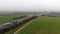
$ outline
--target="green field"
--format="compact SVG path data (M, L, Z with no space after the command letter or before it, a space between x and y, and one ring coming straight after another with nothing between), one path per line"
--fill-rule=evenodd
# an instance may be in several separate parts
M60 34L60 17L48 17L44 16L46 17L39 17L31 21L30 22L32 22L20 31L16 34ZM29 22L28 22L28 23L29 23Z
M11 21L14 20L13 18L19 17L19 18L23 18L23 16L26 16L26 15L10 15L10 16L0 16L0 17L3 17L1 18L2 19L1 21L2 21L0 24L2 24L6 22L7 23L8 21ZM14 29L11 30L3 34L12 34L21 27L20 26ZM5 22L3 22L4 21L3 19L7 20ZM2 21L3 20L3 21Z
M7 16L0 16L0 24L2 24L6 23L10 21L11 21L15 20L13 18L24 16L26 15L9 15ZM15 32L19 27L18 27L14 29L10 31L9 31L6 33L4 34L10 34Z
M10 15L8 16L0 16L0 24L6 23L13 20L13 18L19 17L23 15Z

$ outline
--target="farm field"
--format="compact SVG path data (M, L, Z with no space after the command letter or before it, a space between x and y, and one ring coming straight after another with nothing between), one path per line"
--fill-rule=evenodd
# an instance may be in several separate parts
M3 24L9 22L7 21L12 21L13 19L14 18L22 16L23 15L10 15L8 16L0 16L0 24Z
M17 34L60 34L60 17L52 17L42 16L44 17L41 16L37 18L31 21L30 20L31 23L26 26L26 27L21 30L22 31L17 32ZM29 22L28 22L28 23L29 23Z

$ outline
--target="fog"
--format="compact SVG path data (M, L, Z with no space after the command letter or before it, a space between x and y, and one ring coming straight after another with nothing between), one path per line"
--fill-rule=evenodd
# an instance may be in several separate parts
M60 0L0 0L0 11L60 11Z

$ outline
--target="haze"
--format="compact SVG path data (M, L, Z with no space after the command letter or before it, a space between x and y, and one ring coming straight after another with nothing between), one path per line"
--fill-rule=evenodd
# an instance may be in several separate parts
M16 11L14 10L19 11L37 11L41 10L46 11L46 10L50 11L55 10L53 11L57 10L60 11L60 0L0 0L0 11Z

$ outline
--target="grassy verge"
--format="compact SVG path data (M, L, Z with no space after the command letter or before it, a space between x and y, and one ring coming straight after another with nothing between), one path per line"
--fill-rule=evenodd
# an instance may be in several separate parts
M32 21L30 21L31 23L22 30L17 33L18 34L60 34L60 17L48 17L44 16L46 17L40 17Z
M9 16L0 16L0 24L7 23L9 21L13 20L13 18L18 17L23 15L11 15Z

